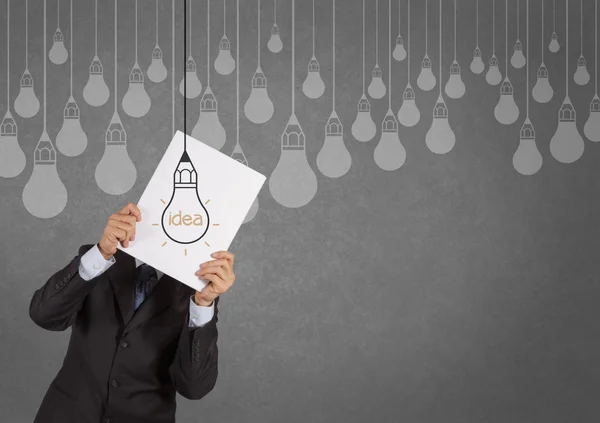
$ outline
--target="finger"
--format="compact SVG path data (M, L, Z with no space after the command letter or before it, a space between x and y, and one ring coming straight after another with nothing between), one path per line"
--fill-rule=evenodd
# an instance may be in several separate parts
M127 239L127 235L126 231L123 230L118 228L111 228L110 227L109 232L115 239L116 240L121 242Z
M213 274L217 275L222 279L225 281L229 279L229 274L226 270L219 266L210 266L212 267L205 268L200 270L195 273L197 276L201 277L207 274Z
M219 294L219 295L227 291L228 286L225 281L222 280L219 276L212 274L208 274L200 279L206 280L210 282L205 289L208 289L215 293ZM211 288L207 287L211 286Z
M130 203L129 202L120 212L120 213L133 215L139 223L140 220L141 222L141 213L139 209L136 204Z
M110 227L117 228L125 231L126 233L127 240L131 241L133 236L135 233L135 226L129 224L124 222L118 221L113 221L109 223Z
M112 216L111 215L111 220L115 220L128 223L129 224L135 226L137 221L135 216L118 213Z
M231 253L227 251L221 250L211 254L211 257L216 258L222 258L230 261L233 266L234 260L234 255Z
M202 263L200 266L201 269L210 266L223 266L231 269L231 265L229 261L224 259L219 259L217 260L212 260Z

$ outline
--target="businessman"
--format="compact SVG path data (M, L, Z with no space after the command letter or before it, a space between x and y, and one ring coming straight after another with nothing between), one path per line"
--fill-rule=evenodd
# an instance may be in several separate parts
M176 392L189 399L201 399L214 388L218 374L217 321L219 297L232 286L235 279L233 269L234 255L224 250L212 254L213 260L202 263L195 274L208 284L199 292L165 275L159 275L156 270L116 248L119 243L126 249L135 238L136 223L143 219L137 205L129 204L110 217L99 243L80 247L78 254L67 266L57 272L33 294L29 311L31 319L40 327L53 331L72 330L66 355L61 368L48 389L33 423L175 423Z

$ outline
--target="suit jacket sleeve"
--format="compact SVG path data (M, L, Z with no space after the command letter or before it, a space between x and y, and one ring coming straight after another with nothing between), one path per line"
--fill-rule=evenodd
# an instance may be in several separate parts
M189 328L189 310L185 320L174 359L169 369L171 378L178 393L188 399L201 399L214 388L218 374L218 349L217 345L218 335L217 327L218 315L218 303L221 297L217 297L214 302L214 313L212 319L202 327L196 328Z
M94 287L99 279L98 278L87 281L83 280L79 273L79 267L81 256L87 252L94 245L85 245L80 247L78 255L72 259L70 263L50 277L44 285L34 292L29 308L29 314L32 321L42 328L53 331L63 331L72 325L87 295Z

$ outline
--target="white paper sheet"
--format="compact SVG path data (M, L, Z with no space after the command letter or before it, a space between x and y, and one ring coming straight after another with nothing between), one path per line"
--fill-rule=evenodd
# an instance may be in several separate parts
M190 163L180 163L184 150L184 133L177 131L137 204L142 214L142 221L136 224L136 238L126 249L118 245L119 249L148 264L179 281L197 290L201 290L208 283L194 275L201 263L213 259L210 255L215 251L228 249L265 181L266 177L225 154L189 136L186 137L186 150L197 175L197 190L193 190L193 184L186 183ZM181 182L176 184L173 177L177 169L184 172L179 173Z

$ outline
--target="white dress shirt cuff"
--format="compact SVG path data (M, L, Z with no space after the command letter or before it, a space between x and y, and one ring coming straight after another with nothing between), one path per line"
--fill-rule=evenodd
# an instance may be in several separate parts
M97 245L95 245L81 257L79 267L79 274L84 280L88 281L100 275L113 265L116 261L114 256L107 261L100 252Z
M189 327L200 327L204 325L210 321L213 317L214 313L214 302L209 306L200 306L195 304L191 295L190 299L189 314Z

